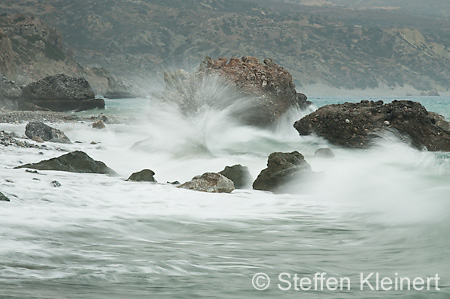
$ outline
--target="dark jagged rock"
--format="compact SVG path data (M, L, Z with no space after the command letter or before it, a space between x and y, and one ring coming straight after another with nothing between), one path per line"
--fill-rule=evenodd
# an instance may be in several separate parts
M182 93L177 97L190 104L189 99L192 95L187 94L191 87L204 78L209 75L217 75L224 80L225 83L231 85L241 96L241 97L234 100L242 102L242 96L256 99L251 103L251 109L241 117L243 121L252 125L265 126L273 123L284 113L290 108L295 107L305 108L311 104L307 99L305 95L297 92L291 76L284 68L279 66L270 59L265 59L263 64L253 57L231 58L232 59L222 58L216 60L206 57L195 74L191 75L184 70L180 70L172 74L165 73L164 78L166 82L166 91L169 95L168 98L174 98L173 92ZM190 109L187 107L182 107L184 111Z
M48 160L44 160L40 162L27 164L16 167L14 169L23 168L27 168L41 170L51 170L71 172L80 173L94 173L114 175L115 173L113 170L106 166L103 162L94 160L89 156L85 153L81 151L74 151L56 158L53 158Z
M10 202L10 199L1 192L0 193L0 201Z
M127 180L128 181L147 182L156 182L155 177L154 179L155 172L149 169L144 169L144 170L132 174Z
M329 148L319 148L315 153L315 157L326 158L331 158L335 157L335 155L331 149Z
M220 172L219 173L231 180L232 180L236 189L241 189L246 188L250 186L252 181L252 177L247 167L238 164L231 166L227 166Z
M216 193L230 193L235 189L233 181L218 173L204 173L203 175L194 177L191 181L185 183L179 186L179 188L183 188L188 189L205 192Z
M311 176L314 175L309 164L305 160L302 154L296 151L289 153L276 152L269 155L266 169L262 170L253 184L253 189L276 192L284 192L289 189L288 185L292 182L300 177L307 175Z
M70 139L61 131L57 129L51 127L41 122L29 122L26 126L25 135L29 138L35 141L38 137L44 141L56 142L61 143L71 143Z
M428 112L420 103L409 101L394 101L385 105L382 101L363 101L359 103L349 103L325 106L295 122L294 126L300 135L308 135L314 133L337 145L354 148L366 148L370 146L374 139L378 138L386 131L392 132L402 137L408 138L413 146L419 149L426 149L430 151L450 151L450 131L442 129L449 124L445 120L437 118L436 114Z
M31 83L24 88L19 103L19 108L23 110L32 108L37 109L36 107L56 111L67 111L74 110L78 111L98 108L102 109L105 107L105 103L103 99L96 99L93 90L87 81L83 78L75 78L62 74L50 76L36 82Z

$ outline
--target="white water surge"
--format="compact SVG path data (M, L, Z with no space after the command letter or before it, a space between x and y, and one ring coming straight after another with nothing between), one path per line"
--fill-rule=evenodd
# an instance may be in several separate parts
M48 143L48 150L2 147L0 156L1 174L1 190L12 201L0 204L0 298L337 298L449 298L450 270L449 249L450 173L449 155L442 153L420 152L403 143L386 139L370 150L354 150L331 147L337 156L333 159L314 158L315 149L329 145L318 137L299 137L292 125L304 112L290 111L274 129L260 129L240 124L233 116L235 106L218 107L203 105L193 114L186 115L174 106L153 99L107 101L108 112L128 118L123 124L108 124L105 130L93 130L88 123L52 124L77 143L66 145ZM249 190L236 190L230 194L211 194L179 189L165 182L177 180L183 182L207 171L220 171L227 165L240 164L248 166L254 178L264 168L269 154L276 151L290 152L295 150L302 153L314 171L323 172L323 177L291 195ZM64 154L60 149L68 151L81 150L119 172L118 177L39 170L37 175L13 168L23 163L35 162ZM356 280L361 273L378 272L385 276L429 277L439 273L441 291L380 291L360 290ZM315 273L326 272L328 276L349 277L355 283L351 290L283 291L277 287L277 275L283 272L312 277ZM154 170L159 184L126 182L128 175L145 168ZM273 282L266 291L256 291L252 285L252 276L260 272L267 273ZM437 103L423 97L424 104L445 115L450 109L447 103ZM1 124L0 129L24 134L25 124ZM313 99L317 106L342 99ZM62 184L59 188L51 186L54 179Z

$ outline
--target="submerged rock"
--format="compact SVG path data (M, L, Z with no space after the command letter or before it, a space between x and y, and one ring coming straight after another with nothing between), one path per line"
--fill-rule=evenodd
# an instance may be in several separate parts
M409 101L394 101L385 105L382 101L363 101L359 103L350 103L330 105L325 106L295 122L294 126L300 135L308 135L314 133L337 145L354 148L366 148L370 146L374 139L379 138L384 132L391 132L399 136L408 138L413 146L419 149L425 148L431 151L450 151L450 132L445 129L448 124L443 118L437 119L436 114L428 112L420 103Z
M315 157L326 158L331 158L335 157L335 155L331 149L329 148L319 148L315 153Z
M57 129L51 127L47 125L42 122L29 122L26 126L25 135L29 138L36 141L40 139L43 141L47 141L61 143L71 143L70 139L61 131Z
M305 160L302 154L296 151L289 153L276 152L269 155L266 169L262 170L253 184L253 189L276 192L286 192L290 188L288 185L300 177L305 175L310 176L314 175L309 164Z
M59 184L59 182L55 180L51 182L51 185L54 187L61 187L62 186L60 182Z
M96 161L89 156L85 153L81 151L74 151L56 158L53 158L48 160L44 160L40 162L27 164L16 167L14 169L23 168L27 168L41 170L53 170L70 172L81 173L92 173L107 174L114 175L115 172L100 161Z
M185 183L179 186L179 188L183 188L188 189L205 192L216 193L230 193L235 189L233 181L218 173L204 173L203 175L194 177L191 181Z
M246 167L239 164L231 166L227 166L220 172L219 173L231 180L232 180L236 189L242 189L251 186L252 178L252 177L247 167Z
M10 202L10 199L1 192L0 193L0 201L3 201Z
M190 74L183 70L180 70L172 74L165 73L164 78L166 82L166 94L168 99L178 98L181 103L183 111L187 111L192 110L197 111L199 107L189 107L199 103L194 103L191 98L196 96L196 93L191 91L192 87L206 77L210 75L218 75L227 84L242 95L231 100L234 101L243 101L243 97L247 97L253 99L249 105L248 109L239 116L240 120L252 125L262 126L266 126L273 123L290 108L295 107L305 108L311 104L307 99L305 95L297 92L291 76L284 68L279 66L270 59L265 59L263 64L257 58L247 56L240 59L236 58L221 58L213 61L210 57L206 57L195 74ZM201 99L202 105L205 99ZM227 91L231 93L231 89ZM218 102L222 99L217 99Z
M98 129L102 129L106 127L103 121L102 120L98 120L94 122L93 121L92 128Z
M128 181L147 182L156 182L156 180L154 178L155 172L149 169L145 169L138 172L132 174L127 180Z
M19 101L19 109L28 110L41 110L64 111L76 110L78 111L99 108L103 109L105 107L105 103L103 99L96 99L93 90L87 81L83 78L74 78L60 73L59 75L49 76L41 80L31 83L23 88L22 94Z

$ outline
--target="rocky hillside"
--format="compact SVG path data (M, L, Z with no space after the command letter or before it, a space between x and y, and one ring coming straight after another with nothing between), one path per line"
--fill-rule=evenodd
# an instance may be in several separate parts
M26 11L38 15L61 31L65 41L74 50L74 57L79 61L92 66L103 67L117 74L125 74L129 77L139 75L142 79L150 72L196 65L207 55L213 58L251 55L262 59L269 57L291 73L298 86L319 83L346 89L412 85L419 90L447 91L450 84L450 33L444 28L450 28L450 20L405 15L405 11L400 12L381 10L356 10L352 7L339 7L337 2L332 6L315 7L302 5L299 1L251 0L131 0L127 1L111 0L98 1L87 0L81 5L73 0L50 0L42 2L19 0L2 2L0 8L7 12ZM48 59L62 59L61 52L48 52ZM32 42L38 46L38 40Z
M61 74L70 75L76 77L84 77L90 81L98 93L105 93L108 86L108 79L109 73L103 69L89 68L82 66L73 59L73 51L65 48L63 42L63 38L60 32L56 29L51 27L39 18L34 16L21 14L4 14L0 16L0 73L8 79L22 86L31 82L39 80L50 75Z

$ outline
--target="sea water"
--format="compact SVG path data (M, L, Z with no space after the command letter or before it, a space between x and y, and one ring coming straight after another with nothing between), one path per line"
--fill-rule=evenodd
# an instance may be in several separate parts
M450 163L448 154L419 151L388 135L370 150L343 149L329 144L323 139L312 136L298 136L292 123L310 111L291 110L273 128L262 129L244 125L232 117L232 110L207 107L193 115L184 115L175 106L150 98L107 101L106 115L115 115L118 121L102 130L92 129L90 122L51 124L79 143L67 144L48 143L45 150L12 147L1 147L1 191L12 200L0 203L0 298L394 298L450 298L450 249ZM212 194L180 189L166 182L190 180L194 176L209 171L218 172L228 165L240 164L248 166L254 179L264 167L269 154L276 151L289 152L300 151L314 171L322 173L321 178L301 187L292 194L276 194L248 189L236 190L230 194ZM15 166L58 156L72 150L82 150L115 170L119 176L43 171L30 173ZM441 97L407 98L420 101L429 109L450 118L450 98ZM154 169L158 183L126 182L130 174L145 168ZM311 98L315 108L327 104L361 100L362 98ZM321 147L331 147L336 156L332 159L315 158L314 151ZM441 279L420 290L412 285L415 278L425 279L437 276ZM0 129L24 136L24 124L1 124ZM349 280L350 285L334 289L332 278ZM389 283L399 277L405 278L401 288ZM376 275L384 279L384 290L375 279ZM371 285L360 282L369 276ZM56 179L62 187L52 186ZM99 114L97 110L84 114ZM389 102L395 98L381 98Z

